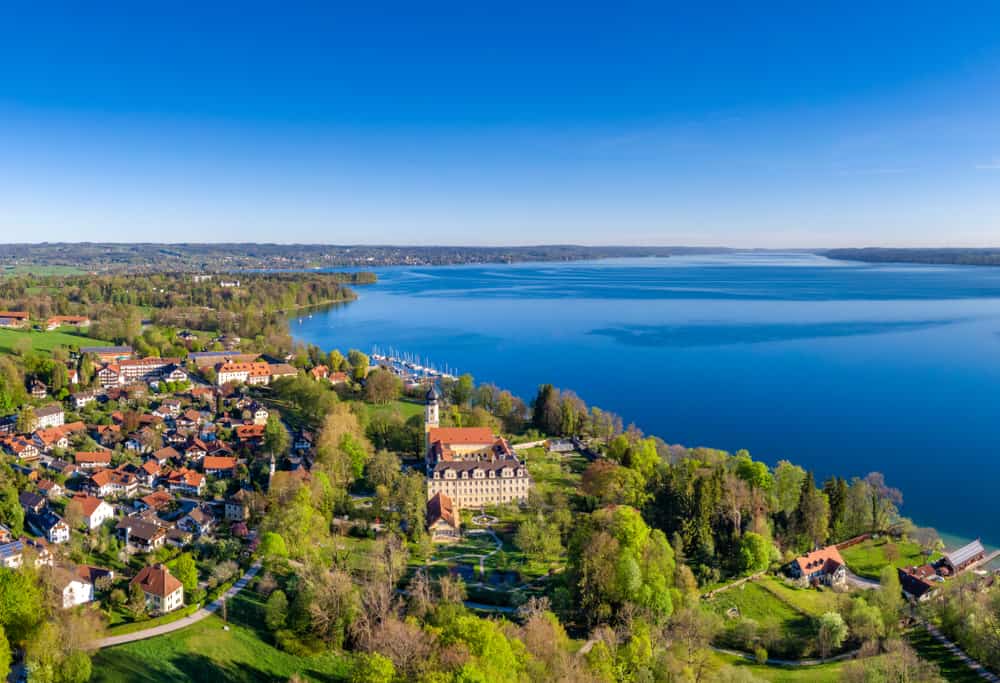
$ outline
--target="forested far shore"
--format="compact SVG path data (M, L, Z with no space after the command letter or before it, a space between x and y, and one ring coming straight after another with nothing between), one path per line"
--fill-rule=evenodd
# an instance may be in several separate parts
M832 259L879 263L909 263L943 265L967 265L996 266L1000 265L1000 248L845 248L820 252L825 256Z
M43 244L0 244L0 273L59 273L75 270L97 272L165 272L226 273L250 269L297 270L336 267L353 267L443 265L540 261L566 261L626 257L663 257L686 254L725 253L732 250L715 247L649 246L601 246L553 245L489 247L483 246L332 245L233 243L229 244L79 243L47 243Z

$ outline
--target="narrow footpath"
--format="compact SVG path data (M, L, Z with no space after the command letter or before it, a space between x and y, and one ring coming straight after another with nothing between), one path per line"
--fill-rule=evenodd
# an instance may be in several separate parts
M221 607L223 599L229 599L241 591L254 577L259 571L261 566L259 562L255 562L239 580L219 598L188 616L169 623L151 627L143 630L116 636L109 636L96 641L91 646L95 649L105 648L146 639L179 630L196 623L217 612Z
M929 622L921 619L921 623L927 631L953 655L960 660L973 671L983 679L992 683L1000 683L1000 677L990 671L984 667L977 661L972 658L951 641L935 626Z

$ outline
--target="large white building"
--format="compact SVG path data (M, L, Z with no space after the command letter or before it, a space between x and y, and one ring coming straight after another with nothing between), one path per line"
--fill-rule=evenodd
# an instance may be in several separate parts
M433 387L428 393L425 414L427 481L427 495L429 499L442 492L451 499L458 508L483 507L527 500L531 485L531 479L524 464L519 461L507 442L487 428L440 428L439 423L439 396Z

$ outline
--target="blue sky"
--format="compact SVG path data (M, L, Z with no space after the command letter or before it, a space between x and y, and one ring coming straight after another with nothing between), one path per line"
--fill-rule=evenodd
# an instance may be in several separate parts
M806 3L698 3L699 8L650 4L408 3L367 7L249 2L203 8L194 3L55 4L3 4L0 14L0 241L107 240L456 244L690 244L777 247L880 245L1000 245L1000 4L876 3L805 8Z

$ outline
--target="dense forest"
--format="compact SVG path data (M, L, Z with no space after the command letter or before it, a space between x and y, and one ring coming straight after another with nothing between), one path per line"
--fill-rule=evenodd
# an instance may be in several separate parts
M1000 248L846 248L826 251L822 254L833 259L880 263L888 263L892 262L949 265L974 265L991 266L1000 265Z
M41 324L52 315L86 315L94 322L89 332L91 336L110 341L131 343L140 335L143 319L166 327L232 334L253 339L283 337L280 346L287 350L292 346L287 334L287 314L296 309L353 300L357 296L349 286L373 283L376 275L366 272L352 273L245 273L238 276L210 277L162 273L143 275L32 276L24 275L0 278L0 306L5 310L23 310L29 312L33 321Z

